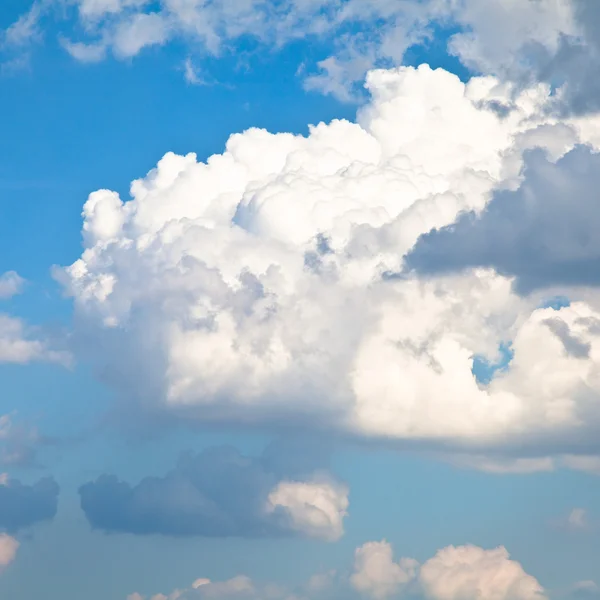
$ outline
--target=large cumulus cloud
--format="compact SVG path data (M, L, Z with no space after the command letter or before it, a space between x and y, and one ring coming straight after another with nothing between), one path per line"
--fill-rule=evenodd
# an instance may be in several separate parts
M74 298L78 340L127 402L204 422L218 422L266 425L277 422L324 428L355 436L449 444L464 450L517 446L530 452L596 453L595 428L598 423L598 307L585 299L558 310L540 307L541 298L516 295L511 278L488 268L426 279L402 275L403 258L423 233L452 224L463 211L481 213L494 193L519 188L523 152L539 147L553 163L579 143L587 129L579 122L558 122L546 116L549 90L543 86L526 89L514 102L514 90L491 78L475 78L465 85L450 73L425 67L372 72L367 80L373 101L359 112L357 123L341 121L317 125L306 137L252 130L231 137L224 153L199 164L195 156L166 155L146 178L134 181L129 202L107 189L92 193L85 205L83 233L86 248L79 260L57 274ZM484 386L472 373L474 356L497 362L499 345L511 345L512 361Z
M198 455L188 455L182 458L176 468L163 477L148 477L133 486L119 480L114 476L105 475L80 487L81 505L91 525L107 532L128 532L138 534L159 534L176 536L241 537L277 537L289 535L301 535L327 540L335 540L343 534L343 522L348 506L348 489L322 471L308 473L292 468L282 471L277 462L273 463L269 450L260 458L245 457L232 448L223 447L206 450Z

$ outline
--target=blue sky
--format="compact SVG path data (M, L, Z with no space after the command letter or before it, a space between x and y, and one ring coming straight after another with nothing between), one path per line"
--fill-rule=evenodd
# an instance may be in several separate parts
M0 594L15 600L186 600L196 598L429 598L433 600L524 600L600 594L600 449L597 442L600 361L596 174L600 116L588 74L598 73L594 6L584 0L542 1L534 8L501 0L453 2L374 2L370 10L355 0L212 2L127 2L123 0L10 0L0 8L0 465ZM323 589L306 584L314 574L337 572ZM233 589L239 575L252 579L252 589Z

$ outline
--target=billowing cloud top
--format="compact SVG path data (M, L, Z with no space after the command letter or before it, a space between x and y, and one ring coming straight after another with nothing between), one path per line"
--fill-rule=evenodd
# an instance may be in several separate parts
M540 307L541 296L518 296L509 278L488 267L425 279L406 271L403 257L426 232L452 224L463 211L481 214L494 194L519 188L523 152L537 148L552 163L583 141L594 143L589 123L576 120L557 122L545 112L550 91L542 84L519 93L491 78L475 78L465 85L448 72L423 67L370 72L367 82L373 100L359 112L357 123L338 121L313 127L307 137L253 130L230 137L225 152L199 164L194 155L167 154L145 178L133 182L129 202L107 189L92 193L84 207L84 254L58 275L75 299L79 333L93 357L126 397L143 406L191 416L202 422L274 423L291 421L359 436L449 443L456 446L501 447L517 441L530 452L542 452L550 440L557 451L572 450L575 437L591 455L599 413L595 407L600 387L597 368L600 346L597 309L591 296L558 310ZM483 385L472 373L474 356L497 362L499 344L512 345L512 362Z

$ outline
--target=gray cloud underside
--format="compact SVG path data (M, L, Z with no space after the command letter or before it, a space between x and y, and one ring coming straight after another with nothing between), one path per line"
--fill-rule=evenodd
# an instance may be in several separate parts
M104 475L80 488L81 506L92 527L107 532L127 532L137 534L158 534L174 536L239 537L275 537L291 535L297 532L285 510L277 506L271 511L266 510L271 492L287 477L301 478L313 460L301 461L282 469L282 462L288 454L284 448L282 455L268 447L260 458L252 458L241 455L236 449L229 447L209 448L196 455L189 454L182 457L176 467L164 477L147 477L133 486L110 475Z
M490 267L505 275L515 277L517 290L524 294L536 289L557 286L600 285L600 239L597 234L600 224L600 156L584 146L579 146L554 164L537 151L526 158L525 179L519 190L498 192L479 217L472 212L463 214L454 224L424 234L406 258L406 267L422 274L438 274L481 266Z
M17 480L10 480L0 486L0 529L12 534L36 523L53 519L56 514L59 490L57 483L52 478L45 478L32 485L26 485Z

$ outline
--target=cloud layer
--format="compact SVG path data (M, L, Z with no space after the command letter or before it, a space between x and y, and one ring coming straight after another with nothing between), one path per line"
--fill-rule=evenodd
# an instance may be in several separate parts
M274 600L304 599L309 600L331 600L335 598L366 598L374 600L383 600L406 597L413 598L417 597L434 600L545 600L546 596L542 587L534 577L526 573L522 566L510 557L504 547L488 550L470 545L458 547L450 546L440 550L431 558L421 565L413 559L404 558L395 563L391 546L385 541L367 543L356 549L353 569L349 576L332 572L320 574L310 579L304 586L293 590L273 584L261 585L244 576L238 576L223 582L213 582L205 578L198 579L187 589L176 590L167 596L160 594L152 596L149 600L198 600L206 598L261 600L268 598ZM129 595L127 600L147 600L140 593Z
M305 87L335 95L344 100L352 99L369 68L401 64L406 51L416 44L427 44L435 31L450 31L446 49L474 72L491 74L523 86L535 81L544 81L561 88L555 99L559 110L586 112L598 110L598 75L600 68L599 10L595 0L540 0L532 3L515 0L488 0L484 5L477 0L397 0L373 0L367 4L360 0L241 0L235 3L218 0L34 0L29 11L4 32L4 46L18 50L42 38L47 21L58 23L62 45L77 61L97 62L111 55L119 59L131 58L149 47L163 46L172 41L182 42L190 50L183 69L190 83L201 82L194 60L202 71L202 57L218 57L230 52L249 37L259 47L280 48L303 37L323 46L322 58L306 68Z

